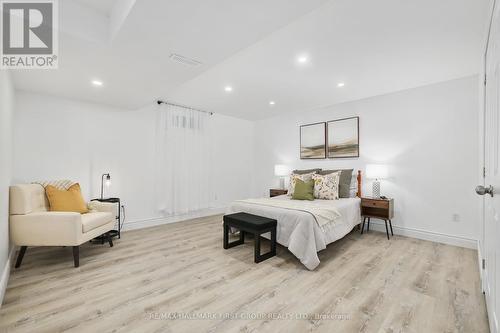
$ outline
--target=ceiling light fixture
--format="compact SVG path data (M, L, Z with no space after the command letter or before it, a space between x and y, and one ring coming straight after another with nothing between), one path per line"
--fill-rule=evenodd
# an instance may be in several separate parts
M99 80L92 80L91 83L95 86L102 86L103 84L103 82Z
M345 85L345 83L343 82L341 82L337 84L337 87L341 88L339 87L344 87Z
M275 105L275 102L274 101L270 101L269 104L271 105Z
M227 92L230 92L234 89L230 86L227 86L223 89Z
M306 63L307 61L308 63L308 57L304 55L300 56L297 59L298 62L302 64Z

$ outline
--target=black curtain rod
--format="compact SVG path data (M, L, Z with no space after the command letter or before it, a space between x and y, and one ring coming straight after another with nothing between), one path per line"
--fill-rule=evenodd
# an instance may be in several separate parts
M157 100L157 104L160 105L162 104L174 106L182 108L196 111L206 113L213 116L214 112L198 109L183 105L170 102L167 101Z

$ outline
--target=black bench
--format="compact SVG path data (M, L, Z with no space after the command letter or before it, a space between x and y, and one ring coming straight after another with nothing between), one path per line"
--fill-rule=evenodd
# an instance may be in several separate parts
M224 236L223 244L224 250L244 243L245 233L250 233L254 235L254 260L256 264L276 255L276 234L277 220L241 212L223 216ZM262 255L260 253L261 235L268 232L271 232L271 251ZM240 230L239 240L229 243L229 232L231 227Z

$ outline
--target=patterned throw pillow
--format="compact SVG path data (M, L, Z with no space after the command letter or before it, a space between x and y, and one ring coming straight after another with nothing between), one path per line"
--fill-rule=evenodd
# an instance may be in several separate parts
M312 175L315 173L303 174L296 174L292 173L290 176L290 181L289 185L288 194L290 196L292 196L294 192L296 181L298 179L303 180L301 181L306 182L312 179Z
M314 181L314 197L318 199L335 200L339 199L339 189L340 171L338 172L332 173L325 175L313 174L312 178Z

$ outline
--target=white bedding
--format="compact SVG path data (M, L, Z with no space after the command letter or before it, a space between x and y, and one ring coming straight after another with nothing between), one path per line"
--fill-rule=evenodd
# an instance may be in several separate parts
M228 213L243 212L276 219L278 223L277 230L277 242L282 245L287 247L301 262L304 266L310 270L316 269L320 262L317 253L326 248L327 245L343 237L353 229L361 221L360 210L360 198L347 198L336 200L316 200L311 203L317 203L323 210L326 202L331 203L337 210L340 214L333 223L323 226L323 230L319 225L313 215L305 211L262 205L241 201L236 201L231 204L228 209ZM274 197L273 200L291 200L290 196L284 195L282 196Z
M277 200L273 198L259 198L255 199L238 200L237 203L241 203L252 204L262 206L270 206L276 208L282 208L292 210L308 212L313 216L322 230L326 230L329 224L335 223L336 221L341 215L337 208L332 203L330 200L316 200L312 201L304 200Z

